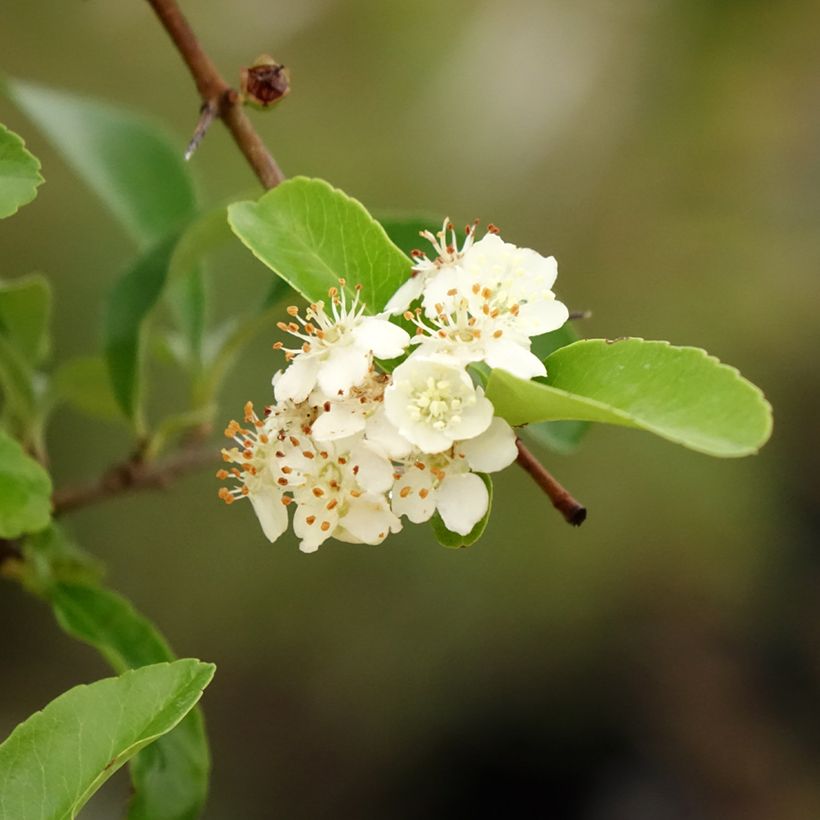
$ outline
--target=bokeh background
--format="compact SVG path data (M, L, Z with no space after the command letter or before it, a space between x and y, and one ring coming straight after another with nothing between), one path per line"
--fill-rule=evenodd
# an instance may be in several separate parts
M558 294L573 308L595 313L580 329L587 336L635 335L703 346L763 387L776 410L775 436L758 457L715 461L637 432L596 427L573 457L544 454L547 464L591 510L582 529L568 528L522 472L512 468L496 482L496 506L486 537L468 551L439 548L427 528L411 526L379 548L332 544L304 557L291 536L272 546L264 541L249 507L218 504L213 476L191 476L166 492L121 498L74 514L65 522L81 544L108 564L110 583L160 626L180 654L216 661L219 673L203 700L215 758L207 818L395 818L497 816L634 820L820 818L820 549L818 503L820 195L820 6L811 0L506 0L421 0L387 3L376 0L190 0L182 5L217 63L231 77L265 50L292 67L293 93L278 109L254 118L286 172L325 177L374 209L416 210L499 223L506 238L559 258ZM183 150L199 105L188 75L144 1L3 0L0 65L8 74L128 104L164 121ZM54 362L97 349L102 298L134 250L128 238L22 115L0 99L0 120L21 133L43 162L47 182L34 203L0 226L0 260L4 277L42 270L56 285ZM60 634L45 606L6 582L0 588L0 735L65 688L109 674L94 652ZM128 450L128 433L65 410L53 423L48 442L60 483L89 478ZM216 125L193 160L205 203L255 190L255 180L223 130ZM235 417L248 397L264 404L276 359L263 332L232 373L223 395L223 418ZM212 276L228 310L247 306L267 289L268 272L235 248L214 260ZM120 775L89 805L88 818L117 817L127 796L127 780ZM173 374L155 369L154 406L171 403Z

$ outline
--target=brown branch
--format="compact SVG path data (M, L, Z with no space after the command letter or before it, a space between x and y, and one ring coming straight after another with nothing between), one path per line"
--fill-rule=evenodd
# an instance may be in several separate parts
M587 513L586 508L571 495L540 463L519 439L515 439L518 450L517 463L527 472L550 499L554 507L562 514L566 521L574 526L580 526L586 518Z
M52 502L55 516L78 509L103 500L130 492L147 489L163 489L176 478L211 465L215 467L221 462L215 447L201 446L187 448L162 461L148 464L135 457L112 467L99 479L86 485L62 488L53 495Z
M175 0L148 0L189 69L201 98L203 105L216 107L221 118L263 185L268 189L277 186L284 178L283 173L257 133L242 107L238 94L223 78L215 65L202 47Z

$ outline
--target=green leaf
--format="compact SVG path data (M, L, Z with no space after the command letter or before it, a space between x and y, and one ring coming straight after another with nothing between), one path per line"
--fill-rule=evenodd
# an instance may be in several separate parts
M126 109L70 93L16 80L9 80L6 84L7 94L38 126L70 166L100 197L131 234L142 244L151 245L195 214L195 195L189 171L182 158L182 151L168 139L161 128Z
M51 289L48 280L40 274L33 274L9 281L0 281L0 331L31 365L35 366L41 363L48 351L48 330L51 308Z
M124 418L122 410L112 390L112 384L109 378L106 362L99 356L84 356L70 359L59 367L54 376L53 387L56 401L68 403L76 409L89 416L111 421Z
M0 123L0 219L14 214L21 207L34 199L37 193L36 189L44 180L40 173L40 161L25 148L24 140Z
M442 546L455 549L470 546L476 542L484 533L491 513L493 496L493 485L490 475L483 473L476 473L484 482L489 494L488 507L485 514L467 535L461 535L448 529L438 512L435 512L431 520L432 529L438 541Z
M23 543L23 551L25 558L20 578L24 586L35 595L46 598L59 582L94 584L99 582L104 573L101 563L91 556L65 535L61 528L52 522L50 526L39 532L27 536ZM166 659L158 657L157 661Z
M18 443L0 430L0 538L16 538L25 533L36 532L43 529L48 525L50 518L52 485L48 474L41 465L28 455Z
M413 250L418 249L426 253L430 246L428 242L419 235L423 231L429 231L434 234L441 229L444 219L431 216L386 215L378 214L378 220L393 243L409 256Z
M355 285L362 285L361 298L370 313L378 313L410 273L410 261L390 240L381 225L376 222L359 202L321 180L298 177L281 184L261 197L257 202L238 202L229 207L229 221L232 228L246 246L263 262L311 302L327 299L328 289L339 285L338 279L345 278L348 296L353 296Z
M513 425L549 420L573 419L608 423L645 430L702 453L724 457L738 457L754 453L768 440L772 425L771 408L760 390L742 377L737 371L697 348L672 346L666 342L631 338L614 342L591 340L580 341L556 351L545 362L548 373L546 379L533 381L519 379L500 370L494 370L488 383L487 394L499 415Z
M207 795L210 759L201 712L196 708L172 732L138 755L130 764L134 793L128 820L186 820L198 817ZM174 659L174 654L164 639L152 624L135 610L127 600L112 592L89 585L73 583L58 583L47 594L59 623L68 634L95 647L117 672Z
M140 400L140 382L142 358L142 341L144 321L159 298L164 286L176 237L168 237L138 259L115 284L107 301L104 320L104 347L106 361L114 395L123 412L139 428L142 424Z
M57 698L16 728L0 748L0 820L65 820L73 818L108 778L139 751L175 727L197 702L214 674L214 665L188 659L144 667L88 685L77 686Z
M568 455L576 450L589 429L591 423L584 421L550 421L530 424L522 431L525 438L562 455ZM561 328L534 338L532 342L532 352L542 360L558 349L578 341L579 337L572 323L567 321Z
M236 241L227 223L227 207L221 206L209 210L190 223L182 233L171 257L168 275L169 284L167 296L184 340L184 356L193 367L198 368L201 362L207 303L206 283L203 272L203 262L207 255L231 241Z

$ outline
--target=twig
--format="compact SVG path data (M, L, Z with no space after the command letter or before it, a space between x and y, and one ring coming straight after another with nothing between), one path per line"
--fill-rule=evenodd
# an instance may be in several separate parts
M538 461L519 439L515 439L518 450L517 463L527 471L534 480L549 497L554 507L562 514L566 521L574 526L580 526L586 518L587 514L586 508L571 495Z
M259 179L266 188L273 188L284 179L284 175L259 136L241 106L238 93L226 82L202 47L175 0L148 0L188 67L197 87L203 104L214 106Z
M218 112L216 104L212 101L207 101L202 104L200 116L193 134L184 155L184 160L189 161L198 147L208 130Z
M155 463L145 463L137 458L133 458L112 467L98 480L85 485L64 488L55 492L52 501L55 516L81 508L105 499L131 492L146 489L163 489L176 478L210 465L216 467L219 462L219 457L215 447L209 446L199 446L185 449L162 461Z

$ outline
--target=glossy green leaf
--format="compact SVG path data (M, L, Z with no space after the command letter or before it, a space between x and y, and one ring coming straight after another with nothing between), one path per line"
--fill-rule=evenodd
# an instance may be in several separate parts
M36 198L37 187L44 181L40 173L40 161L26 149L23 139L0 123L0 218L5 218L15 213L22 206Z
M135 792L129 808L129 820L191 820L198 817L207 795L210 760L202 715L199 709L194 709L174 730L138 754L131 763L131 776ZM117 672L174 659L174 654L164 639L152 624L135 610L127 600L112 592L93 586L75 583L57 583L47 594L59 623L68 634L95 647Z
M568 455L575 451L590 428L590 422L573 420L574 421L551 421L529 424L521 433L528 440L563 455ZM577 341L579 337L572 322L566 322L561 328L534 338L532 342L532 352L542 360L558 349Z
M124 418L122 409L114 395L106 363L100 356L84 356L70 359L58 368L53 378L53 389L56 402L65 402L86 415L110 421Z
M393 243L409 256L412 251L417 249L427 253L431 250L430 243L420 236L421 231L430 231L434 233L442 229L443 219L431 216L387 215L378 214L378 220Z
M48 525L50 518L52 485L48 474L39 463L29 456L17 442L0 430L0 538L16 538L25 533L36 532L43 529Z
M645 430L699 452L722 457L738 457L754 453L768 440L772 424L771 408L759 389L742 377L737 370L724 364L697 348L672 346L666 342L630 338L612 342L601 340L580 341L556 351L545 362L548 374L544 380L524 381L499 370L493 370L486 391L498 414L514 425L547 420L573 419L608 423Z
M174 728L195 705L214 674L214 665L189 659L143 667L126 672L120 676L73 688L57 698L17 727L0 747L0 820L66 820L73 818L109 777L138 752Z
M143 327L145 320L159 298L166 280L170 260L175 244L176 237L165 239L137 260L116 283L107 300L104 321L104 352L114 395L124 414L139 427L141 423L140 390L142 355Z
M149 246L195 215L195 195L189 170L183 160L181 147L172 143L157 125L121 107L27 82L14 80L6 82L7 94L34 121L70 166L100 197L114 214L139 242Z
M360 203L322 180L297 177L264 194L257 202L240 202L229 206L229 221L232 228L246 246L262 261L309 301L327 300L328 288L339 286L339 278L345 278L348 294L352 295L356 285L361 285L361 298L370 313L378 313L410 273L410 260L390 240L381 225L375 221Z
M48 280L40 274L32 274L14 280L0 281L0 331L31 365L38 365L48 352L48 330L51 308L51 289Z
M493 494L493 485L490 475L483 473L477 473L487 487L489 498L487 511L482 518L467 535L462 535L448 529L438 512L435 512L431 520L432 529L438 541L442 546L455 549L470 546L476 542L483 534L487 526L492 508Z

